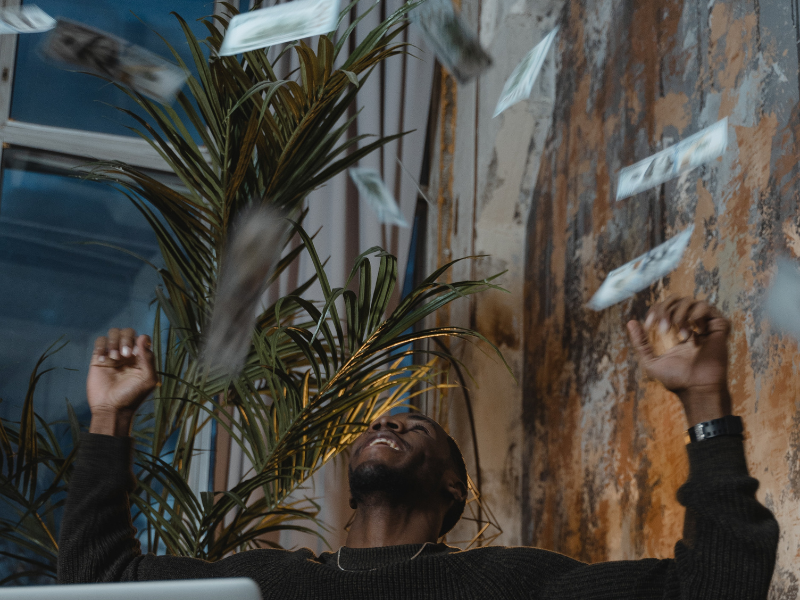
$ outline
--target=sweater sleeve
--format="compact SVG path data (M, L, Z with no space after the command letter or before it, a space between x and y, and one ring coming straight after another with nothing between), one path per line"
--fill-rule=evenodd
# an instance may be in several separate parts
M132 523L128 495L134 488L135 482L132 470L132 439L94 434L83 434L65 505L59 541L58 583L79 583L196 578L220 576L218 565L201 560L182 557L143 555Z
M543 597L593 600L646 598L670 600L766 600L776 558L779 532L777 523L771 512L756 500L758 481L749 476L741 436L722 436L687 445L690 467L689 480L678 490L678 500L686 508L683 538L676 544L674 559L609 562L590 565L576 563L547 586Z

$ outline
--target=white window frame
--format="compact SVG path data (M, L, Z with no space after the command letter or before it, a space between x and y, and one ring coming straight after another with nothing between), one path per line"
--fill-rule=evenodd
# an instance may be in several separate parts
M42 162L52 163L54 155L64 155L67 163L80 164L94 160L118 160L139 168L171 175L172 171L160 155L143 139L133 136L116 135L15 121L10 118L11 99L17 48L18 35L13 34L0 35L0 165L2 165L3 149L11 147L29 150L31 158L41 155ZM0 0L0 7L11 8L20 6L21 0ZM214 14L222 14L224 8L219 0L214 1ZM204 146L200 150L208 157ZM238 0L231 3L238 7ZM76 163L75 158L82 160Z

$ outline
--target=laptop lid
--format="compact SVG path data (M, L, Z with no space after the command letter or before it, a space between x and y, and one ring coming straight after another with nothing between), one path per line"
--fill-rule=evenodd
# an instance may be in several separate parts
M0 588L0 600L228 600L261 600L260 590L254 581L246 578L220 578L214 579L139 582L131 583L107 583L13 587Z

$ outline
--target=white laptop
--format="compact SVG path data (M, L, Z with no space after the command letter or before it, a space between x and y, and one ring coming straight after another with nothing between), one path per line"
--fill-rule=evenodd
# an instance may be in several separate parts
M246 578L221 578L211 579L125 583L106 583L86 584L6 587L0 588L0 600L180 600L261 600L260 590L254 581Z

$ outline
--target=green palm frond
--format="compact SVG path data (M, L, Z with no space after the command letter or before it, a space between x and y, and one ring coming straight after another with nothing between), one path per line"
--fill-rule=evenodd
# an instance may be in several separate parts
M34 411L34 399L36 387L42 377L53 368L42 369L43 364L63 347L65 343L55 342L39 359L31 375L27 392L21 410L20 422L0 421L0 555L27 567L16 570L0 581L0 585L31 580L55 579L58 548L56 521L64 502L65 492L75 455L74 447L65 456L52 424L46 422ZM74 414L68 404L72 442L77 442L76 422L72 418Z
M295 216L309 193L377 148L404 134L379 138L356 148L368 135L346 140L344 136L355 116L338 123L377 64L404 51L406 45L393 40L407 25L406 14L417 5L409 2L391 15L361 42L338 70L333 64L344 43L354 32L351 26L335 44L329 36L320 36L316 53L302 41L291 46L301 66L296 81L278 79L264 49L237 56L216 56L229 20L218 15L205 22L210 36L199 41L182 18L175 15L183 28L193 59L196 77L174 49L165 42L186 73L188 94L181 93L178 98L186 123L172 107L162 105L120 86L144 111L145 117L121 108L136 124L131 130L149 142L180 180L184 189L178 192L145 172L121 162L98 162L91 176L120 187L154 229L165 265L161 270L162 288L157 299L191 357L196 357L218 271L220 257L232 219L255 199L268 202ZM189 131L196 131L204 144L200 148ZM206 60L203 51L204 44L214 58ZM351 77L358 76L358 86L352 84Z
M354 116L346 116L364 82L382 61L405 52L405 44L394 41L407 25L406 14L420 3L406 3L366 36L347 57L340 56L357 23L352 23L338 39L332 34L320 36L315 50L302 41L287 45L283 52L294 52L300 68L288 79L279 79L265 49L227 57L216 56L230 17L218 16L205 20L209 36L199 41L179 16L192 56L194 75L173 49L173 56L188 74L187 91L177 97L184 116L122 87L144 111L144 117L124 110L136 125L131 128L160 154L182 185L170 187L142 170L121 162L99 162L90 176L118 187L144 216L156 235L162 259L159 271L153 349L162 381L149 407L135 422L137 488L131 498L134 516L144 522L145 549L214 560L244 549L270 545L263 536L284 529L322 534L317 505L310 499L297 500L310 476L345 448L381 413L411 402L420 394L450 386L440 382L452 357L432 349L422 353L420 341L448 337L490 343L475 331L456 327L419 328L427 317L452 301L496 287L493 279L439 283L454 263L447 264L429 276L387 316L387 308L398 278L397 258L375 246L359 255L342 287L333 287L311 236L303 229L304 203L309 193L377 148L404 134L373 139L345 137ZM286 249L272 277L275 282L302 254L310 258L314 274L257 316L244 369L236 377L210 370L198 360L230 227L239 212L256 203L270 203L289 215L298 246ZM0 423L0 498L17 507L14 518L0 522L0 538L11 544L34 572L53 573L57 553L54 514L61 505L75 451L63 452L50 426L33 413L33 395L40 360L18 426ZM237 446L253 467L231 490L212 492L191 489L187 482L199 452L198 434L213 424ZM70 408L68 425L74 442L81 428ZM42 468L51 473L47 487L39 488ZM321 290L321 298L307 298L313 284ZM357 4L356 0L342 12L342 18ZM213 58L205 59L204 44Z
M295 227L316 269L323 297L319 304L288 294L266 312L253 337L253 346L241 377L210 376L177 344L169 351L162 350L165 340L156 340L154 347L167 363L154 404L155 414L141 418L152 423L151 456L157 456L163 447L152 443L165 438L164 424L173 424L178 439L171 462L158 461L159 477L157 487L143 479L138 509L171 552L213 559L242 548L256 546L259 535L254 529L254 514L264 519L275 510L285 522L285 502L315 471L353 441L379 415L429 390L446 386L437 382L444 364L436 351L430 351L426 362L405 364L402 359L415 353L412 343L426 338L450 336L483 340L479 333L457 327L408 331L438 308L458 298L496 287L489 281L467 281L445 284L429 278L388 316L383 315L397 277L396 258L375 247L358 258L350 277L359 281L358 293L331 287L311 239L300 226ZM231 437L253 466L253 473L228 492L211 498L196 497L185 483L197 450L194 445L198 432L212 420ZM380 266L373 278L369 257L378 257ZM344 297L345 316L339 317L336 299ZM272 530L284 526L268 519L263 526ZM155 463L150 459L143 471L152 475Z
M357 258L349 279L340 289L332 287L312 240L298 221L292 224L302 243L281 261L278 274L303 252L310 258L316 275L260 314L243 372L235 379L208 371L197 361L231 221L252 202L266 202L296 216L309 193L380 146L403 134L366 141L367 136L347 139L346 133L356 116L344 117L376 65L406 50L395 39L407 25L406 14L418 4L408 2L367 35L336 69L334 65L357 24L353 22L337 40L333 34L320 36L315 50L301 40L283 50L295 54L300 67L291 79L279 79L265 49L238 56L216 56L230 18L219 15L206 22L209 37L199 42L179 16L193 57L194 77L175 51L175 58L187 72L187 92L177 99L189 122L183 122L174 110L127 91L147 115L128 114L137 123L133 129L159 153L183 183L184 191L170 188L140 170L122 163L101 163L93 175L121 187L155 230L163 260L154 347L162 372L162 387L158 389L151 413L140 419L136 435L151 456L161 456L168 440L178 440L168 466L150 461L142 472L152 475L157 465L160 479L154 488L144 478L137 505L152 530L153 543L163 542L171 552L213 559L259 542L253 519L256 510L268 529L287 526L285 501L311 474L350 442L376 416L436 383L436 352L416 364L399 364L397 352L428 336L482 337L467 329L447 328L404 333L438 308L459 297L493 287L489 281L437 284L441 271L428 279L387 318L385 314L398 275L396 258L374 247ZM188 477L196 451L197 433L214 420L253 464L253 475L225 494L202 500L177 484ZM303 296L315 281L324 296L316 303ZM197 130L205 146L199 147L188 131ZM206 60L201 46L205 45L213 58ZM169 325L162 334L162 313ZM224 515L229 515L226 527L219 526ZM373 278L371 261L379 263ZM356 2L341 12L343 19Z

